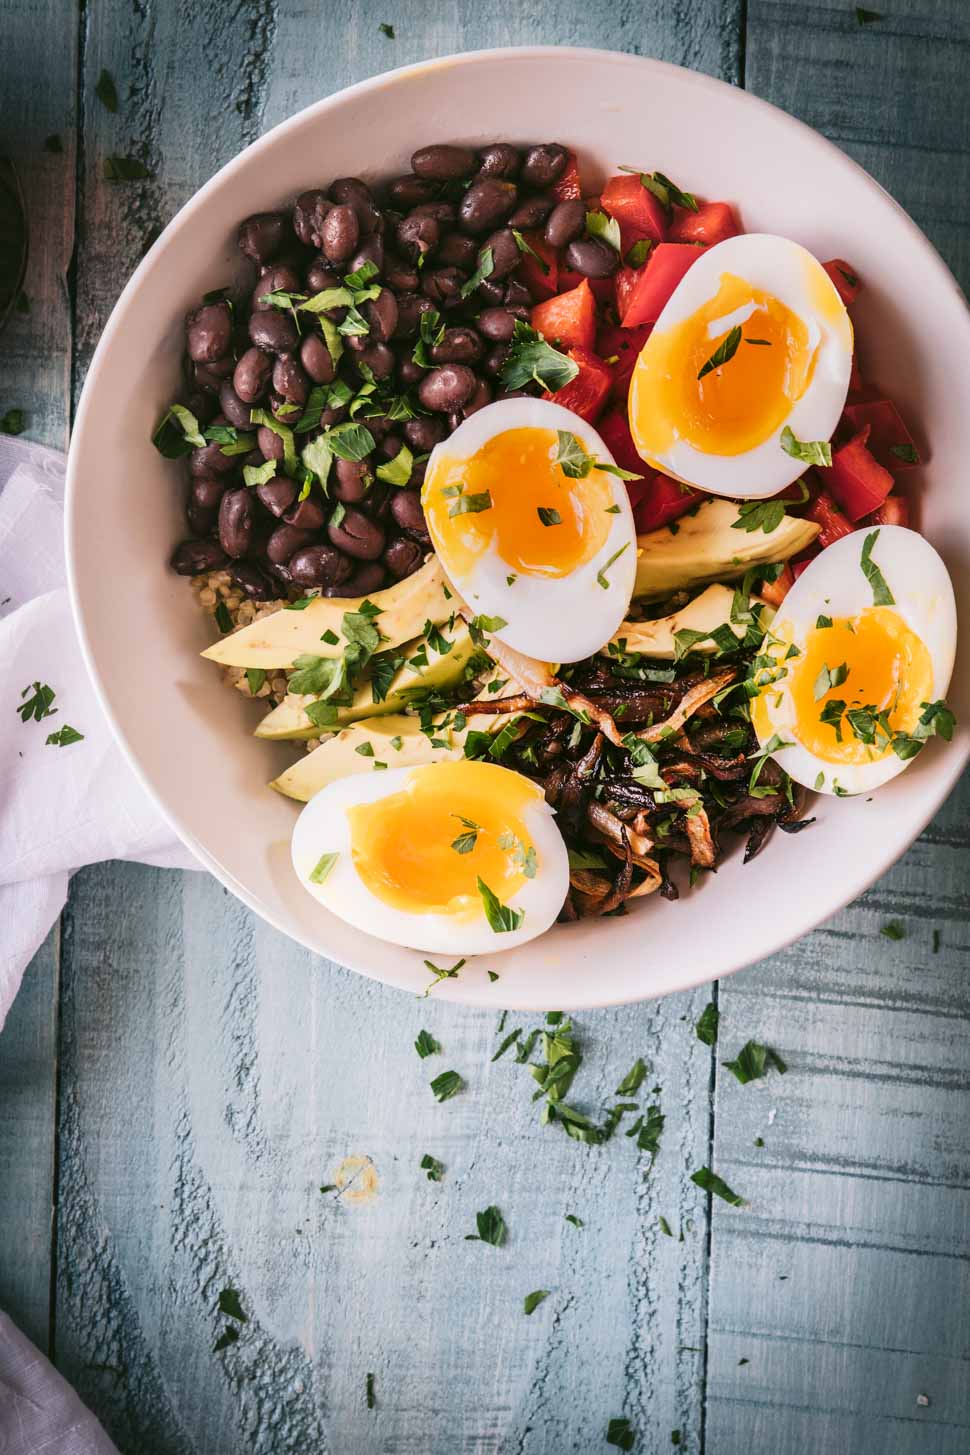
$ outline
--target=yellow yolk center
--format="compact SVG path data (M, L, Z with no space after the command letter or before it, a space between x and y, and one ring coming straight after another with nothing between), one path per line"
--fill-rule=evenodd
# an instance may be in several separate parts
M911 733L917 724L923 704L932 698L933 672L929 650L895 610L888 607L873 607L852 618L835 618L831 627L815 627L807 636L799 657L786 660L788 677L767 688L756 701L756 726L765 720L765 705L772 694L784 689L792 705L794 733L806 749L821 760L835 764L863 764L880 759L892 750L887 739L893 733ZM873 717L882 712L887 716L873 728ZM784 654L783 648L771 652L780 660Z
M439 458L424 484L422 500L434 542L449 572L458 577L471 571L476 561L493 546L511 572L560 579L590 560L606 543L611 519L607 512L614 502L609 477L595 468L583 479L568 478L556 461L558 446L556 431L523 427L491 437L471 458Z
M734 457L756 447L777 431L811 382L817 349L804 322L779 300L732 274L723 274L717 294L686 319L650 337L636 364L630 403L630 420L636 446L643 457L657 457L680 437L699 452ZM698 378L705 366L736 326L741 326L741 340L731 358Z
M370 803L356 805L348 809L353 864L364 883L376 897L397 910L468 920L480 917L484 909L478 886L479 876L504 904L526 883L525 866L538 867L534 846L523 818L524 810L542 795L524 776L496 772L493 765L463 760L413 771L404 790Z

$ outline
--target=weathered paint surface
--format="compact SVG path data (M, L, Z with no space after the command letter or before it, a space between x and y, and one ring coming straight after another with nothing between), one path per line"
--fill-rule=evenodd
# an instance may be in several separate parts
M852 1450L854 1455L955 1455L969 1443L970 1000L968 995L967 782L904 860L859 902L786 953L709 991L580 1018L585 1055L574 1100L595 1114L639 1055L667 1120L656 1166L625 1137L588 1149L537 1123L530 1079L509 1053L496 1063L497 1017L403 997L308 956L258 922L213 881L114 863L78 875L64 923L39 956L0 1045L0 1300L54 1356L129 1455L221 1455L225 1452L554 1452L602 1449L609 1418L627 1414L646 1453L669 1450L674 1429L690 1452ZM309 100L393 64L490 44L560 41L660 55L742 83L804 117L853 153L908 206L965 283L970 282L970 115L964 103L970 24L963 0L894 0L880 23L859 28L852 7L764 0L519 6L242 3L87 5L80 14L0 0L5 45L0 80L29 192L34 238L26 315L2 341L0 404L27 404L33 436L62 443L72 400L115 296L155 229L238 147ZM778 1047L790 1070L744 1089L719 1065L751 1037ZM750 1205L710 1209L688 1174L710 1161ZM105 184L101 164L110 153L141 156L156 174L145 184ZM478 1211L496 1203L510 1228L505 1248L466 1242ZM216 1311L221 1289L237 1288L248 1319L236 1344L211 1352L229 1319ZM717 1053L699 1043L692 1026L712 993L723 1016ZM102 66L113 72L123 104L111 116L93 94ZM452 1066L468 1087L438 1105L427 1083ZM442 1056L419 1060L412 1043L423 1026L443 1044ZM426 1152L445 1164L442 1182L429 1182L418 1165ZM537 1287L551 1294L527 1319L521 1299ZM879 934L889 917L906 926L901 942ZM65 152L44 153L43 138L57 131Z

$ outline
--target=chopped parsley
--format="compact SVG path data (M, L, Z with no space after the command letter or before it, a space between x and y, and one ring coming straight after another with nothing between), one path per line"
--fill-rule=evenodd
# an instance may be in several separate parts
M814 700L819 701L831 690L841 685L847 680L849 673L848 665L844 662L833 669L829 668L827 664L823 664L816 678L813 689Z
M904 939L906 934L904 926L898 921L891 921L881 927L880 934L884 937L893 941L899 941Z
M225 634L231 631L233 627L232 619L226 603L221 599L217 604L215 609L214 616L221 633Z
M66 723L64 724L60 729L49 734L46 739L46 745L66 746L82 740L85 736Z
M709 1002L705 1008L695 1026L695 1032L698 1039L703 1043L709 1046L714 1046L717 1039L719 1020L719 1012L715 1002Z
M732 524L732 528L752 533L760 529L766 534L770 534L777 530L785 516L785 500L754 500L740 503L738 517Z
M597 573L596 579L599 586L605 590L609 589L610 583L606 573L615 562L628 548L629 542L626 542L610 557L602 568Z
M230 1286L221 1290L218 1296L218 1311L225 1315L243 1323L248 1322L248 1317L242 1309L239 1292Z
M256 696L259 692L264 684L266 679L266 673L265 669L251 667L246 669L245 673L251 696Z
M892 454L904 462L915 465L921 461L916 447L910 443L892 445L889 447Z
M538 1289L524 1296L524 1312L527 1316L531 1315L534 1311L548 1296L550 1291L545 1289Z
M578 363L554 348L535 330L521 320L516 319L508 358L501 372L501 378L506 390L519 389L534 381L549 392L556 392L574 379L579 371Z
M415 1041L414 1046L419 1057L423 1059L430 1055L440 1053L442 1045L425 1029L421 1029Z
M781 433L780 440L782 449L792 457L811 465L828 467L832 466L832 450L830 441L819 441L807 442L798 440L789 426L785 426Z
M476 1214L477 1233L473 1235L466 1235L465 1241L481 1241L495 1247L501 1247L507 1239L507 1228L502 1215L498 1208L493 1205Z
M323 884L327 879L339 857L339 852L324 853L308 877L312 883Z
M645 173L636 168L621 166L618 170L638 174L642 185L656 197L665 208L669 209L671 205L677 205L696 213L698 209L698 203L693 194L683 192L680 188L661 172Z
M623 1096L635 1095L639 1089L647 1073L647 1067L642 1058L638 1058L616 1089L616 1095Z
M366 1404L368 1409L374 1409L376 1404L375 1385L375 1375L371 1372L366 1373L365 1388Z
M432 1182L441 1182L444 1169L444 1164L429 1154L424 1154L421 1159L419 1167L426 1172L428 1180Z
M448 510L448 518L454 518L466 513L480 513L491 509L493 504L491 495L488 490L466 494L464 485L444 487L441 492L445 496L451 498L452 502Z
M735 355L742 339L742 330L740 325L735 325L729 331L712 354L703 365L697 375L697 381L701 380L708 374L719 368L731 360Z
M872 559L871 554L880 533L878 529L866 535L860 559L860 566L872 589L874 606L895 605L895 599L879 567Z
M546 261L529 243L521 231L512 227L511 230L516 244L520 252L533 258L544 276L548 276L551 268Z
M494 269L494 256L491 248L485 248L480 256L478 266L462 286L460 290L460 299L465 299L473 292L491 275Z
M112 76L106 69L102 69L95 86L95 94L109 112L117 114L119 102L116 86Z
M394 25L386 22L381 22L378 27L379 31L389 40L394 40L396 36Z
M103 159L102 170L104 179L108 181L128 181L146 179L151 179L155 174L139 159L130 157L110 156Z
M620 1449L625 1452L629 1452L634 1449L637 1433L626 1417L616 1417L609 1420L606 1435L606 1443Z
M625 480L642 479L642 475L627 471L616 465L602 462L587 452L574 433L564 430L558 430L556 462L568 478L579 479L586 478L594 468ZM617 507L612 507L613 513L619 513Z
M403 487L407 485L410 479L413 467L413 454L407 445L402 445L400 450L392 459L377 467L376 474L378 478L395 487Z
M479 875L477 881L478 892L482 900L486 918L493 932L498 933L514 931L520 927L524 919L524 911L503 904Z
M737 1207L745 1206L745 1200L733 1191L725 1181L708 1167L704 1167L691 1174L690 1180L704 1190L723 1199L731 1205Z
M583 1220L573 1214L565 1214L565 1220L577 1229L581 1229L585 1226Z
M585 220L585 229L588 236L601 240L617 252L621 251L621 235L619 223L603 211L599 210L586 211Z
M16 436L22 434L26 426L26 419L24 410L20 408L14 408L5 412L0 419L0 433Z
M451 967L447 968L438 967L429 960L424 960L425 967L434 978L425 991L424 998L428 996L437 984L446 979L457 978L460 970L466 962L463 957Z
M21 702L15 710L19 713L23 724L31 720L40 721L59 710L51 706L56 696L55 691L48 685L36 681L23 689L21 693ZM31 692L33 688L31 697L27 698L27 694Z
M538 517L543 526L548 527L558 525L562 523L562 517L556 508L540 506L537 509Z
M481 830L481 826L473 821L459 814L455 814L451 816L458 818L466 831L451 842L451 848L458 854L463 855L471 852L476 844L478 834Z
M436 1100L442 1102L453 1097L466 1085L460 1073L450 1070L441 1073L430 1082L430 1087Z
M737 1079L743 1085L763 1077L768 1068L772 1067L783 1075L788 1068L776 1051L760 1043L749 1040L734 1060L722 1063Z
M220 1352L238 1341L239 1337L239 1330L230 1324L223 1331L213 1346L213 1352Z

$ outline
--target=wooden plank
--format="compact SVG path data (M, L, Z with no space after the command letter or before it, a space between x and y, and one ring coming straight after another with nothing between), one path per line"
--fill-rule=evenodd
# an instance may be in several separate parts
M15 310L3 334L0 352L0 412L22 406L27 418L27 435L57 448L66 446L70 409L71 309L69 274L74 238L75 117L77 37L56 0L1 0L0 26L3 36L3 113L0 119L0 151L14 159L24 192L29 232L29 256L24 284L27 312ZM48 1348L50 1333L51 1235L54 1178L56 1031L60 937L55 929L26 972L24 984L0 1038L0 1265L0 1305L43 1350ZM58 37L44 53L44 85L38 84L38 36ZM45 150L45 139L57 136L62 151Z
M651 1175L626 1138L589 1149L537 1124L529 1077L507 1059L491 1065L497 1017L404 998L311 958L258 923L212 881L112 864L85 872L74 884L66 945L58 1350L62 1365L125 1451L357 1449L535 1451L599 1447L609 1418L625 1412L643 1432L642 1450L667 1449L672 1428L700 1440L706 1250L705 1203L686 1175L708 1158L710 1054L692 1035L706 992L582 1019L588 1062L575 1091L579 1104L597 1112L639 1053L650 1058L667 1119L663 1160ZM645 16L617 8L598 13L572 0L550 18L515 9L390 14L378 3L333 6L317 28L298 6L209 7L204 14L93 15L85 60L85 96L102 64L113 70L126 103L122 119L106 117L87 99L83 245L79 259L79 376L144 233L256 130L336 87L396 63L480 45L548 40L648 50L735 77L739 55L736 5L662 3ZM98 159L108 147L142 153L158 169L157 181L112 190L99 183ZM319 1192L349 1155L372 1159L380 1191L365 1204ZM252 1317L236 1347L214 1356L217 1291L234 1284ZM499 1250L466 1242L476 1211L495 1201L509 1220L509 1245ZM469 1090L439 1107L427 1082L448 1065L467 1076ZM411 1047L422 1024L442 1040L447 1056L423 1063ZM431 1185L417 1165L426 1151L446 1162L445 1181ZM530 1319L522 1313L522 1296L538 1286L553 1292ZM203 52L217 69L203 95L192 59ZM683 1244L658 1233L659 1214L686 1235ZM377 1410L366 1409L364 1379L376 1374ZM394 43L378 31L383 20L397 24ZM582 1231L563 1221L566 1211L585 1219Z
M51 1274L51 1241L53 1205L59 930L56 926L26 972L24 982L0 1036L0 1229L0 1306L42 1350L48 1350L50 1330Z

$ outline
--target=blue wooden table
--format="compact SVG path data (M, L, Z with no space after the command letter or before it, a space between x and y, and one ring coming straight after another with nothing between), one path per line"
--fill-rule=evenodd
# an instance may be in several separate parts
M585 1056L574 1099L596 1112L639 1056L666 1121L656 1158L624 1136L588 1148L537 1122L531 1080L510 1052L491 1060L505 1033L533 1022L413 1000L314 959L267 929L208 878L111 863L77 875L66 914L35 961L0 1043L0 1304L53 1356L128 1455L504 1452L604 1451L610 1419L628 1418L639 1451L965 1455L970 1445L970 1051L967 781L904 860L861 900L783 955L716 986L653 1004L581 1016L575 1029ZM87 362L121 285L160 226L215 169L266 128L317 97L395 64L490 44L564 42L657 55L747 86L812 123L862 162L916 217L966 286L970 281L970 13L965 0L872 0L883 16L861 24L850 4L776 0L559 0L554 4L259 0L97 0L0 0L0 126L26 181L32 236L27 302L1 342L0 409L24 406L31 436L62 446ZM778 1049L789 1071L744 1088L720 1065L751 1037ZM688 1176L709 1163L749 1201L741 1210L710 1202ZM485 1207L498 1205L509 1228L504 1247L464 1241ZM123 185L101 179L106 155L139 156L153 176ZM428 1083L443 1068L460 1070L467 1090L438 1105ZM710 998L722 1015L717 1049L701 1043L693 1026ZM102 68L114 75L121 104L112 114L94 91ZM421 1061L412 1045L421 1027L441 1041L443 1055ZM236 1290L246 1323L217 1309L225 1289ZM418 1167L427 1152L445 1164L439 1183ZM539 1288L550 1295L527 1317L522 1299ZM710 138L713 182L721 137Z

